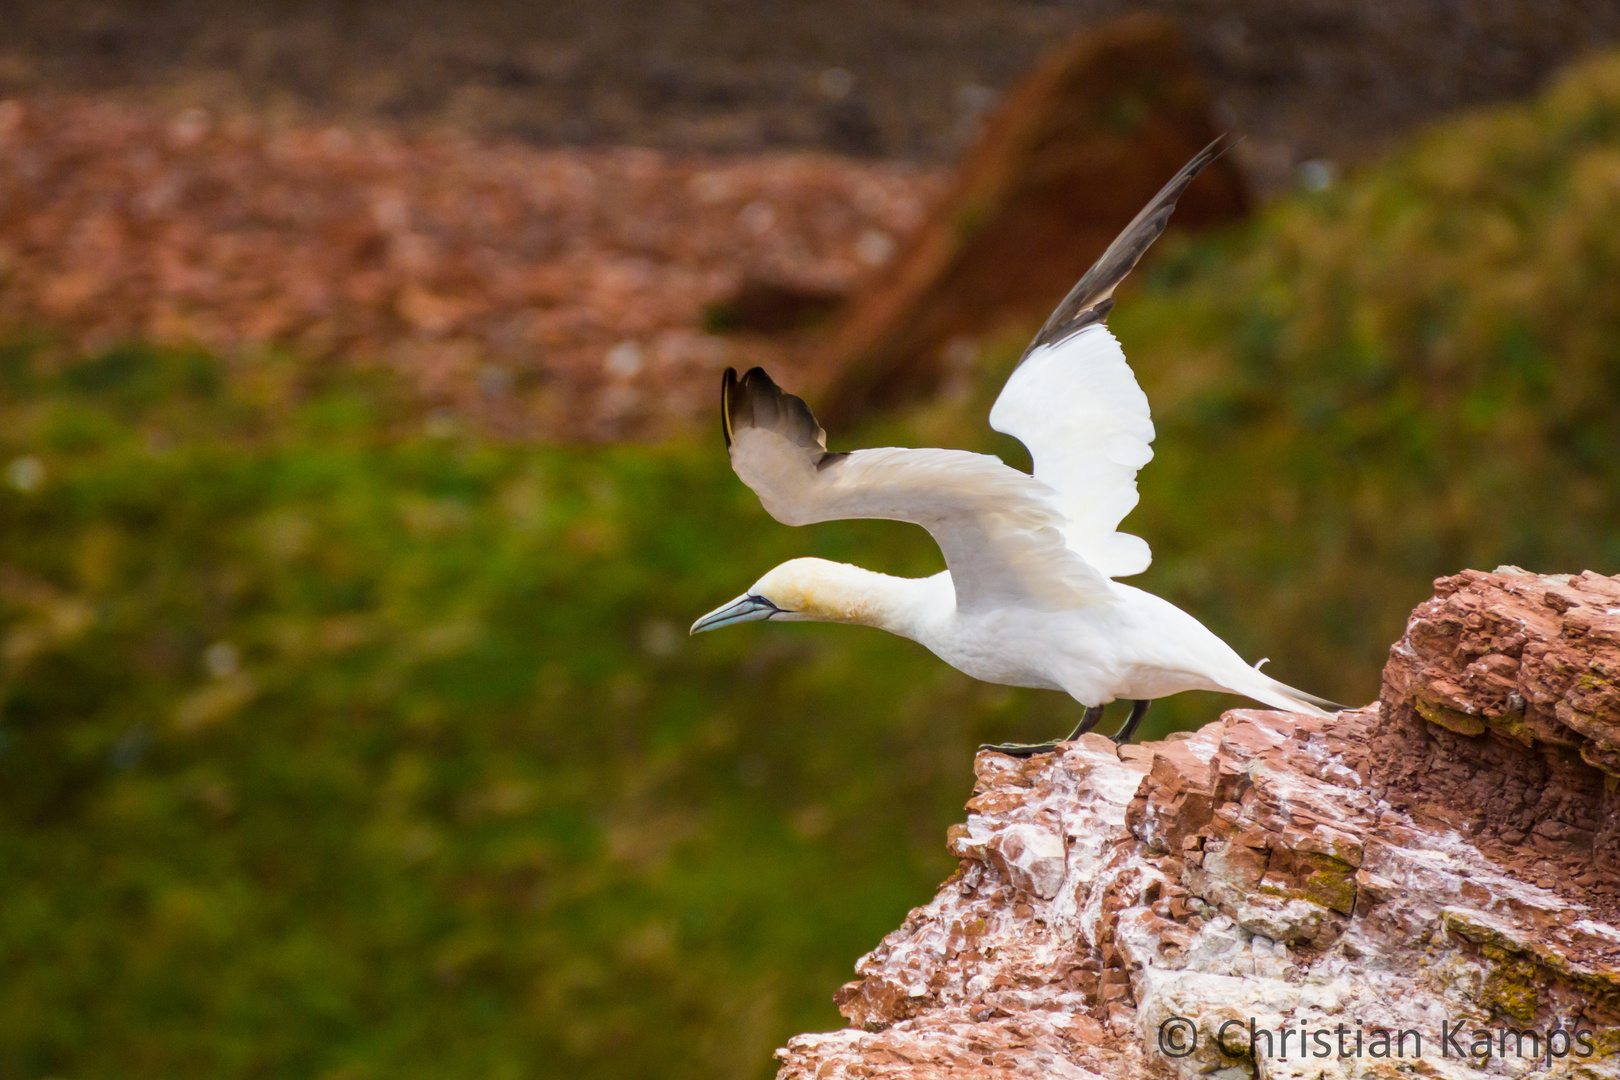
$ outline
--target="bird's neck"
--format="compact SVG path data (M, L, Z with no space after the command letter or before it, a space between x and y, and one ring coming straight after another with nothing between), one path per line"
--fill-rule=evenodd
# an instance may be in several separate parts
M954 606L954 595L947 573L921 579L894 577L847 564L827 562L820 564L800 612L802 618L815 621L828 621L870 626L915 640L931 622L948 613Z

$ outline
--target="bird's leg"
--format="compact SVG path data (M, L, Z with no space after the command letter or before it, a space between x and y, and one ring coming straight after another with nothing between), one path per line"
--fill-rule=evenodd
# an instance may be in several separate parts
M1087 707L1079 723L1066 739L1037 744L981 744L980 749L993 751L1015 757L1029 757L1037 754L1054 752L1062 742L1070 742L1093 729L1102 717L1103 706Z
M1089 732L1095 727L1102 717L1103 713L1103 705L1087 707L1081 720L1074 730L1065 741L1072 741Z
M1124 745L1129 743L1147 712L1150 705L1150 700L1133 700L1132 709L1126 722L1113 738L1113 742L1117 745Z

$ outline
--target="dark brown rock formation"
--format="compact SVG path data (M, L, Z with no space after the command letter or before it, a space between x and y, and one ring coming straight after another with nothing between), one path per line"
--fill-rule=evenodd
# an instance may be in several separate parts
M968 820L948 837L962 868L856 967L860 977L837 995L850 1029L795 1038L781 1053L781 1077L1133 1077L1157 1074L1323 1078L1518 1075L1533 1069L1555 1075L1614 1076L1620 1043L1620 914L1611 748L1620 740L1620 578L1533 576L1510 571L1443 578L1393 650L1381 703L1326 720L1258 710L1234 710L1193 735L1117 750L1097 735L1028 762L983 752ZM1299 1030L1325 1033L1302 1058Z
M1020 323L1038 325L1118 232L1183 164L1214 137L1206 94L1174 22L1160 17L1129 17L1075 38L1011 91L922 229L873 281L861 287L814 367L832 381L821 410L832 423L844 423L863 410L926 397L949 375L951 344ZM1178 228L1238 218L1248 206L1241 178L1229 160L1223 158L1189 189L1176 215Z

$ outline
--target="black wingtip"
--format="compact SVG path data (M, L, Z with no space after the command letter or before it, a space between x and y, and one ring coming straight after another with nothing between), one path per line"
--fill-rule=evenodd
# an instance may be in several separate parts
M721 406L722 432L726 447L730 448L733 442L733 429L731 415L733 394L738 382L737 374L735 368L728 366L723 373L722 384L722 397Z
M1244 136L1235 136L1227 132L1221 132L1195 156L1182 171L1192 170L1194 175L1223 155L1233 147L1244 140Z
M1105 321L1113 306L1112 293L1164 230L1179 198L1198 175L1241 140L1222 133L1195 155L1164 185L1109 246L1057 307L1026 350L1025 356L1044 345L1057 344L1087 326Z
M756 427L772 430L800 446L824 455L826 434L802 398L783 392L762 367L753 367L739 378L733 369L728 368L723 379L722 408L723 431L729 449L738 431Z

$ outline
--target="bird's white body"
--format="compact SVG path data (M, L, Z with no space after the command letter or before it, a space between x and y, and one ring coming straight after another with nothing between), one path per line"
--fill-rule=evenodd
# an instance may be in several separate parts
M1192 689L1226 689L1209 669L1235 665L1244 672L1252 671L1225 643L1168 602L1127 585L1117 585L1120 602L1064 611L1003 609L977 614L954 612L921 624L915 639L946 662L976 679L1009 685L1060 690L1089 706L1118 699L1148 700ZM932 580L948 579L948 571Z
M1322 711L1247 664L1232 648L1193 617L1162 598L1124 583L1110 582L1111 597L1081 606L1055 609L1014 604L967 612L958 607L949 570L921 579L897 578L842 564L802 558L777 569L813 581L820 595L834 598L859 592L864 601L857 611L830 606L810 616L802 610L777 614L776 621L817 620L869 625L917 642L950 665L981 682L1063 691L1086 706L1101 705L1117 699L1150 700L1189 690L1223 691L1243 695L1289 710ZM760 583L770 591L769 575Z
M921 524L938 542L949 569L926 579L902 579L819 559L795 559L768 572L749 592L696 622L693 632L760 619L834 621L874 626L916 641L962 672L986 682L1062 690L1090 708L1121 698L1142 702L1192 689L1231 691L1276 707L1325 715L1324 702L1263 675L1196 619L1159 597L1113 579L1146 570L1152 555L1146 542L1117 528L1137 502L1136 473L1151 459L1154 434L1147 401L1105 320L1115 287L1161 231L1181 191L1219 152L1214 143L1176 176L1115 241L1054 313L1007 382L989 416L991 427L1018 438L1032 453L1033 474L1013 469L994 457L957 450L882 448L829 454L824 433L802 401L782 392L760 368L739 379L727 370L722 410L733 467L775 518L790 526L844 518L879 518Z

